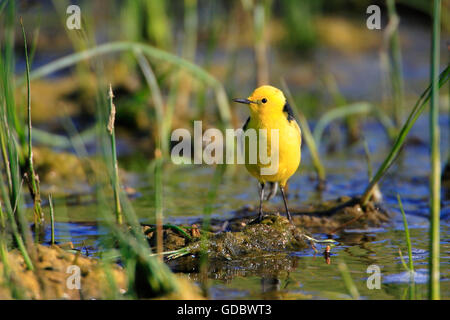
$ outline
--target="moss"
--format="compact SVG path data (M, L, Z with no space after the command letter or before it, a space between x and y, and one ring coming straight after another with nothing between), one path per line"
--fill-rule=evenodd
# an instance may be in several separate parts
M306 244L301 236L302 232L297 228L290 224L286 218L279 216L272 215L266 217L261 223L246 225L242 231L234 232L226 232L217 234L208 239L208 249L209 257L215 259L236 259L250 255L258 255L262 253L273 252L283 252L305 248Z
M208 258L215 260L228 260L257 255L270 252L284 252L301 249L307 246L302 236L302 230L294 226L284 217L276 215L270 215L265 217L261 223L250 224L244 223L245 226L239 231L232 231L209 234L208 239ZM184 237L181 241L182 236L170 230L164 230L164 247L166 251L179 249L185 247L189 248L190 253L195 255L201 253L201 239L193 239L190 243ZM148 234L150 237L150 243L155 245L155 234Z

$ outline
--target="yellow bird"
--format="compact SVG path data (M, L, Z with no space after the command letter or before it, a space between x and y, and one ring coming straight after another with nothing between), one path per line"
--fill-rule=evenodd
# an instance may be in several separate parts
M259 142L261 131L266 133L263 139L267 141L263 147L267 148L266 153L269 157L271 155L272 137L272 129L278 129L278 170L272 174L262 174L262 168L268 168L272 163L260 160L259 143L257 149L257 159L256 163L249 163L249 150L255 151L255 148L250 148L249 143L245 143L245 150L246 160L245 165L250 174L254 176L259 181L260 187L260 202L258 216L255 221L261 221L263 217L262 206L264 198L264 188L266 183L270 183L270 190L267 200L275 195L278 183L282 194L287 217L292 222L291 215L288 208L285 193L285 187L288 180L296 171L300 165L301 157L301 131L294 117L293 112L286 99L282 91L272 86L265 85L258 88L246 99L234 99L235 102L246 104L250 110L250 116L244 125L243 129L246 134L249 129L254 129Z

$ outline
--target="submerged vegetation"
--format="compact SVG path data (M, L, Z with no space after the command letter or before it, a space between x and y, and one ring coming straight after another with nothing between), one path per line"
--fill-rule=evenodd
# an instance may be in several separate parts
M450 293L440 287L442 267L447 278L448 262L440 263L442 205L448 211L448 200L441 201L440 116L449 103L440 103L439 89L449 85L449 66L441 68L441 35L450 32L443 16L450 8L437 0L431 5L388 0L383 7L390 18L383 34L376 35L337 16L348 7L335 1L218 1L186 0L182 2L150 1L123 1L96 22L94 4L82 0L82 29L61 31L53 38L47 28L65 29L65 5L58 3L18 7L15 1L0 0L0 226L0 299L131 299L144 298L197 299L212 297L211 282L253 272L263 279L291 273L310 251L314 258L323 245L325 263L343 284L333 295L319 285L328 297L359 299L369 294L351 273L360 267L339 256L334 262L334 250L362 250L371 241L373 230L390 228L397 207L401 211L408 253L408 265L399 250L401 261L409 274L408 290L410 299L428 296L417 288L411 227L399 196L397 205L379 200L383 180L394 174L390 168L404 164L403 154L414 142L411 132L425 110L430 112L429 209L430 232L428 298L438 299ZM193 121L202 120L206 129L242 128L245 113L229 102L266 82L282 88L303 133L303 158L300 172L315 175L312 201L304 201L303 184L295 180L288 189L294 224L282 216L279 205L259 223L253 223L256 211L248 197L237 194L243 181L238 166L216 164L205 173L185 165L175 170L171 161L174 128L193 128ZM379 100L364 98L364 89L355 81L356 94L342 89L345 79L334 71L303 63L321 56L316 53L354 58L368 52L342 35L342 45L322 30L340 30L362 37L373 38L380 53L381 76L390 80ZM403 61L409 52L402 50L402 31L399 20L404 9L410 9L426 21L432 21L430 75L410 89ZM363 144L369 174L368 181L344 185L345 176L334 171L333 161L345 154L350 167ZM60 236L73 220L96 228L93 247ZM369 156L367 125L379 126L386 134L386 147ZM68 270L72 265L81 268L83 289L75 294L65 287ZM369 1L361 1L348 21L361 21ZM237 207L222 195L229 189L247 205ZM195 189L198 199L194 208L187 206L184 197ZM173 191L168 177L176 171L177 189ZM37 23L32 12L37 9L46 18ZM221 207L232 209L220 218ZM80 212L91 207L89 219ZM420 137L418 144L427 146L426 137ZM187 273L201 288L180 274ZM353 180L362 180L354 167ZM151 199L145 207L137 199ZM379 166L372 176L372 163ZM344 131L348 139L339 139ZM193 185L202 179L200 187Z

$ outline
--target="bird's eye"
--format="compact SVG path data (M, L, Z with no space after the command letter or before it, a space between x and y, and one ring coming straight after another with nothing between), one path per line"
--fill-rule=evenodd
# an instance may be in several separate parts
M265 99L264 97L261 101L263 102L261 103L266 103L267 101L266 97Z

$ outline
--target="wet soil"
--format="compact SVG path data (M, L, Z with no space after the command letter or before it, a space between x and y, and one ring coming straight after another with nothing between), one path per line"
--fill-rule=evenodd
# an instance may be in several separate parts
M57 246L49 246L37 245L36 249L34 263L35 271L27 270L26 265L22 256L18 250L11 251L8 255L8 259L11 275L10 274L11 287L17 288L15 295L23 299L97 299L106 298L112 294L104 271L100 266L100 262L94 259L88 258L79 254L73 254ZM126 278L123 269L119 266L114 266L111 271L117 285L119 292L125 292L126 284ZM7 283L3 283L0 287L0 299L5 299L18 298L12 296ZM69 269L71 265L79 267L80 273L80 290L74 289L76 282L69 277L75 274L75 269ZM0 273L4 274L5 270L4 265L0 263ZM3 275L0 279L7 279Z
M72 300L87 299L111 299L126 295L128 282L125 271L120 265L112 265L109 272L115 283L116 290L113 291L108 280L106 270L99 260L83 256L78 253L73 253L55 245L51 246L37 245L34 258L34 271L27 270L23 257L17 249L8 253L9 277L4 276L6 271L4 266L0 261L0 300L16 298L25 299L68 299ZM156 298L171 299L203 299L198 288L183 276L177 276L178 290ZM69 269L72 265L80 268L80 284L79 289L74 288L75 282L71 276L75 275L74 269ZM9 279L9 284L5 279Z

